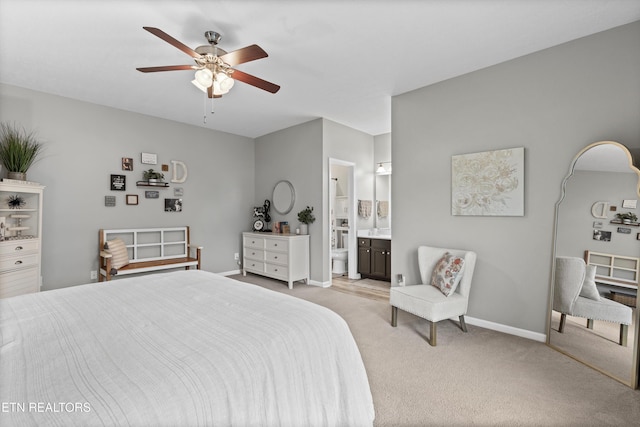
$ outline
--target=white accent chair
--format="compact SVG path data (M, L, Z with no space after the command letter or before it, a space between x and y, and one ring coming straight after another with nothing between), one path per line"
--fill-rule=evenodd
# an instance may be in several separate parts
M470 288L476 261L476 253L471 251L420 246L418 250L418 260L421 279L421 284L405 286L392 286L390 290L390 303L392 307L391 326L397 327L397 309L403 310L430 321L430 334L429 343L433 346L437 345L436 323L443 320L458 316L460 321L460 326L463 331L467 332L464 316L467 312ZM464 259L464 265L460 282L454 292L447 297L438 288L431 285L432 272L438 262L446 252Z
M619 344L623 347L627 345L628 326L632 323L632 309L625 305L602 297L598 300L587 298L580 295L586 274L586 264L583 259L576 257L556 257L554 293L553 298L553 310L561 314L558 332L563 333L567 315L585 318L587 319L587 328L593 329L593 320L601 320L620 324Z

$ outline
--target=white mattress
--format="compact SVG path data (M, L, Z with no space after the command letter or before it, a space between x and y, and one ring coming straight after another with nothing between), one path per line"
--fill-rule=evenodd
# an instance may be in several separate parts
M81 426L104 425L159 426L306 426L323 425L344 426L373 425L374 410L366 372L358 349L345 321L332 311L309 302L204 271L190 270L116 280L105 284L91 284L0 300L0 424L7 426L38 425Z

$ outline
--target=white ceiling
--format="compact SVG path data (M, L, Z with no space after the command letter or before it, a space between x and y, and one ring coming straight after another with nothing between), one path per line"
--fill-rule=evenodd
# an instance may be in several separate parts
M640 20L640 0L394 0L255 1L31 0L0 0L0 82L249 137L256 137L322 116L373 135L391 132L391 96L396 95L623 24ZM189 70L146 74L136 71L135 67L192 64L192 58L141 28L145 26L157 27L192 48L206 43L204 32L211 29L222 34L221 47L229 52L256 43L269 53L270 57L241 65L236 68L283 86L275 95L238 82L228 95L214 102L215 113L203 125L204 97L190 82L194 76Z

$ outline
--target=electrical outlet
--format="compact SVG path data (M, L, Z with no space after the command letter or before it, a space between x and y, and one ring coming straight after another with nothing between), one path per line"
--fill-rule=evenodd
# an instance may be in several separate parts
M97 279L98 278L97 273L97 271L91 271L90 274L90 279L93 280Z
M234 256L234 260L238 261L239 259L239 253L235 253Z

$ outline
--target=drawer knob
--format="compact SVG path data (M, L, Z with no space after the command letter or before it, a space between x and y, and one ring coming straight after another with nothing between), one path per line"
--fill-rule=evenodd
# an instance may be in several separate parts
M275 242L274 247L277 247L279 245L276 243Z
M278 256L275 256L274 259L278 259Z
M20 260L18 260L13 264L18 265L22 264L22 261Z
M15 249L15 251L23 250L23 247L21 246L17 246Z

